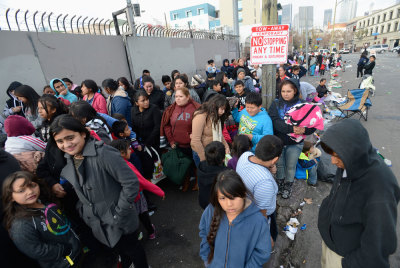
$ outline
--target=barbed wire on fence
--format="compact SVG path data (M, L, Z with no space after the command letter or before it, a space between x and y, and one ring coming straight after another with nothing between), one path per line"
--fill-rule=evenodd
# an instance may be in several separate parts
M97 18L86 16L79 16L72 14L56 14L52 12L45 12L6 8L6 10L0 10L0 24L1 30L17 31L50 32L56 32L70 34L108 35L117 35L113 19ZM220 32L212 32L204 30L186 29L174 29L165 27L160 25L142 24L137 24L133 32L137 37L155 37L178 38L208 39L221 40L237 40L238 36L231 35ZM118 27L121 34L129 33L130 29L127 20L118 19Z

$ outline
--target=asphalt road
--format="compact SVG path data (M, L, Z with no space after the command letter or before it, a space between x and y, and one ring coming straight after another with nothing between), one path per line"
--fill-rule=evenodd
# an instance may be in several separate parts
M185 193L181 192L178 186L174 185L165 179L158 184L166 193L166 199L162 200L154 195L151 199L159 208L151 218L156 227L157 235L156 240L147 240L147 234L143 240L150 264L153 268L158 267L204 267L198 254L200 241L198 234L198 226L202 212L197 201L197 192L189 191ZM372 143L386 158L391 160L393 165L392 169L399 181L400 177L400 159L399 155L400 149L400 89L399 84L400 57L393 53L389 52L385 54L377 54L377 64L373 72L375 81L376 93L372 100L373 105L370 111L368 121L362 123L368 130ZM342 56L346 63L353 66L347 68L346 72L339 74L343 87L335 91L345 95L347 90L357 88L360 82L356 77L356 66L360 54L356 53ZM318 263L320 251L312 249L320 248L319 233L310 231L306 240L313 245L304 246L300 257L306 259L314 259L314 263ZM400 267L400 251L399 246L396 253L391 256L391 267ZM317 85L320 77L306 77L301 80ZM315 217L319 208L316 204L310 212L310 217ZM400 225L398 220L397 228L398 232L398 241L400 241ZM321 195L328 194L329 188L325 187ZM301 267L314 267L305 262ZM313 219L314 225L317 219Z

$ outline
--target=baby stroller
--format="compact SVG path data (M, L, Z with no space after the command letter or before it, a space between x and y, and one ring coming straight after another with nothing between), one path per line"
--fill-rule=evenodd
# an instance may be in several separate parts
M374 80L372 75L368 74L367 74L362 77L362 80L359 86L360 89L366 89L370 92L371 96L374 96L375 90L376 89L374 85Z

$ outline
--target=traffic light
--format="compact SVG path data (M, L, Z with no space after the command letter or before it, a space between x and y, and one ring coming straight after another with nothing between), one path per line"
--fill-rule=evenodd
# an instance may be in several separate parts
M309 45L313 44L312 43L312 39L310 37L309 39Z
M140 5L138 4L133 4L134 14L135 17L139 17L141 16L140 9Z

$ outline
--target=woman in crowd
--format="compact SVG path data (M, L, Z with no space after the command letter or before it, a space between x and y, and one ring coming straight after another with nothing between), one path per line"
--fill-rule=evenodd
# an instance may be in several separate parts
M43 120L41 126L37 129L39 133L40 137L44 142L48 142L50 136L49 134L50 126L54 119L59 115L68 113L68 109L62 100L57 98L54 95L46 94L39 98L38 105L38 112Z
M185 74L180 74L175 77L176 78L172 81L171 88L175 92L170 96L166 96L165 102L164 104L165 108L166 108L171 105L175 102L175 94L176 90L184 88L188 88L190 96L195 102L200 103L201 103L200 97L199 96L194 89L191 88L189 84L187 75Z
M81 87L83 98L83 100L87 102L99 113L107 114L107 106L106 101L104 97L100 92L99 94L99 89L95 81L89 79L82 82Z
M107 110L109 115L111 116L116 113L121 114L127 119L129 126L131 126L131 111L132 105L127 93L125 92L123 88L118 86L118 84L115 80L111 79L107 79L102 82L102 86L106 92L109 96L107 99Z
M282 66L280 66L278 70L279 74L280 82L282 82L282 81L290 79L286 74L286 71L284 67Z
M164 107L165 93L157 87L155 87L155 85L154 81L151 77L146 75L142 77L143 87L148 96L150 103L156 105L162 112L164 109Z
M84 125L70 115L61 115L55 119L51 126L51 139L65 155L67 162L60 175L70 182L78 196L80 201L77 206L82 218L92 230L94 236L107 247L116 249L122 259L122 267L130 267L133 261L134 267L148 267L146 255L138 239L138 216L134 204L139 188L139 181L134 173L125 162L118 151L102 142L98 142L93 139Z
M280 86L280 90L279 99L276 99L271 105L268 112L273 123L274 133L277 136L284 142L284 148L277 164L277 180L280 194L286 199L290 197L296 169L297 162L303 147L303 142L297 142L289 137L288 134L294 133L300 135L310 135L315 132L315 128L307 128L286 124L284 120L285 113L292 107L297 104L304 102L299 97L299 86L296 79L290 79L282 82Z
M49 192L46 186L36 177L31 173L24 171L18 171L6 177L2 189L4 209L4 218L5 226L9 233L12 240L19 250L28 256L38 261L41 267L55 268L74 267L74 263L78 264L82 254L81 245L78 237L71 228L71 223L57 206L50 198Z
M88 128L93 131L107 144L111 143L112 139L110 128L104 118L102 118L90 104L84 101L78 101L73 103L72 102L69 112L73 117L77 119Z
M245 64L245 60L243 58L239 58L238 61L238 65L233 69L232 73L232 77L235 81L237 78L237 76L238 72L237 74L238 69L242 68L243 69L245 70L245 76L251 76L251 74L249 69Z
M171 148L178 148L185 154L190 158L192 158L192 150L190 146L190 142L191 140L190 136L192 133L192 121L194 112L198 109L201 105L193 100L190 95L188 88L180 88L175 91L175 102L164 111L162 118L160 132L160 136L166 136ZM190 177L188 175L184 183L183 191L187 191L189 185L189 181ZM197 189L196 184L194 188Z
M62 78L62 82L63 80L64 82L67 86L68 91L72 92L73 94L73 92L77 86L77 85L72 82L69 78Z
M220 173L214 182L211 193L210 203L203 213L200 223L200 236L202 240L200 246L200 256L204 262L205 267L261 267L269 260L271 249L269 226L267 220L260 212L259 208L253 203L241 178L234 170L228 170Z
M119 77L117 81L119 86L123 88L123 89L128 95L132 105L134 104L134 97L136 90L134 88L125 77Z
M33 88L27 85L22 85L15 89L14 94L23 104L23 113L24 117L28 119L34 126L36 128L40 126L42 122L42 118L39 116L38 111L38 101L40 97Z
M6 102L5 106L3 110L3 114L2 114L4 118L8 117L10 115L19 115L23 116L23 110L22 112L23 107L23 103L20 101L18 99L14 94L15 93L15 89L23 85L19 82L17 81L13 81L9 86L6 91L6 92L9 97L9 98Z
M194 114L192 125L192 132L191 147L194 152L193 157L197 167L200 161L205 161L205 155L204 148L213 141L219 141L223 143L226 149L226 153L230 153L229 147L223 136L222 131L224 127L224 123L230 114L230 107L226 97L220 94L216 94L207 102L202 105Z
M229 65L229 61L228 59L224 59L223 62L223 66L221 68L221 72L224 72L228 78L232 78L232 72L234 68Z

